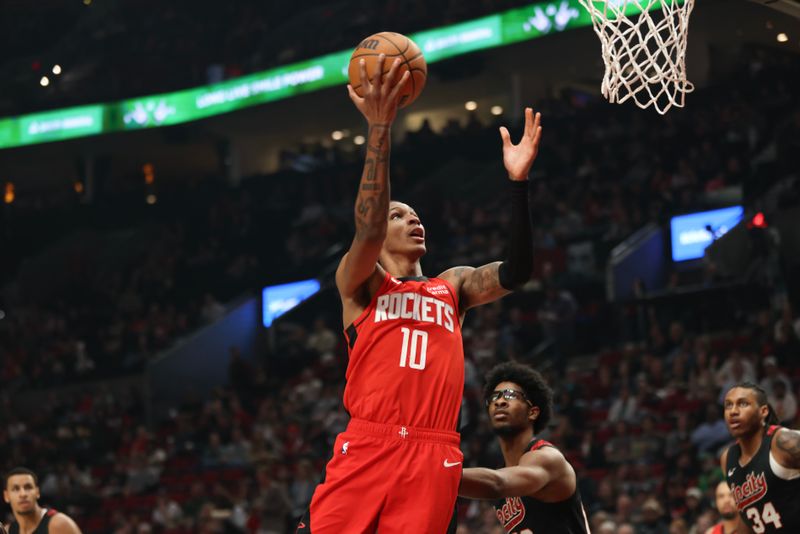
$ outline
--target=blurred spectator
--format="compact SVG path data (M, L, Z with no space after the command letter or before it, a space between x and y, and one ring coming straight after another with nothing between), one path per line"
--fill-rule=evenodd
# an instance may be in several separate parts
M614 399L608 413L608 419L609 423L615 423L619 421L623 421L627 423L635 423L638 417L637 402L636 397L632 396L628 385L623 385L620 390L619 394Z
M641 522L636 526L636 534L669 534L669 528L664 518L664 512L660 503L655 498L649 498L641 505L642 515Z
M780 379L775 379L772 384L772 393L767 398L769 403L773 408L777 417L781 424L791 426L797 414L797 401L795 396L792 391L787 390L786 383Z
M327 325L324 317L318 317L314 322L313 330L308 338L307 344L307 348L313 350L318 354L322 354L332 352L335 348L338 342L338 337L334 333Z
M706 407L704 422L697 426L691 435L691 441L698 451L702 452L709 451L731 439L724 421L720 414L721 408L712 404Z
M295 519L300 518L309 505L313 494L319 481L313 469L312 463L306 459L298 461L297 467L297 471L292 479L289 488L289 493L292 504L292 515Z
M769 395L772 395L773 391L773 387L776 381L781 381L787 390L791 390L791 382L786 374L779 369L775 355L770 355L763 359L763 367L764 375L758 385Z
M203 305L201 310L201 314L204 320L209 323L215 322L225 314L226 310L224 306L210 293L206 293L203 298Z
M177 502L170 498L165 491L160 491L155 507L152 513L152 521L158 528L166 530L176 529L183 515L182 509Z

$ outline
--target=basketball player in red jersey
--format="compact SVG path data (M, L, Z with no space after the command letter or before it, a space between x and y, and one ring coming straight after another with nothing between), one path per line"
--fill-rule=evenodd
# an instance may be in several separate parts
M496 513L506 532L520 534L544 533L549 534L589 534L590 530L578 489L575 471L560 451L547 441L537 438L535 434L546 428L552 412L552 393L541 375L530 367L512 362L497 365L489 372L485 389L485 400L492 428L498 437L505 464L503 469L464 468L459 493L463 497L494 500Z
M508 260L479 267L454 267L434 278L424 278L419 260L426 253L425 230L414 208L390 199L389 169L390 129L397 113L398 93L408 81L408 72L397 81L398 60L394 61L384 80L367 80L363 60L359 68L365 96L359 98L349 86L349 96L368 122L367 156L355 205L355 236L335 275L343 307L343 322L350 351L344 404L351 417L347 430L337 437L324 479L313 495L309 513L301 522L297 532L327 533L442 534L448 529L457 496L463 456L459 449L458 416L463 393L464 369L461 324L468 309L498 299L527 281L532 269L532 246L527 187L528 172L537 154L541 133L540 116L527 109L524 135L519 145L512 145L507 129L501 128L504 163L513 187L511 203L512 225ZM384 56L379 56L377 72L384 72Z
M81 534L80 529L70 517L53 509L41 508L38 503L40 496L37 477L33 471L22 467L18 467L8 472L5 478L5 484L3 493L5 502L9 504L15 517L15 522L10 525L8 530L9 534Z
M717 486L715 492L715 502L716 508L722 520L712 527L706 530L705 534L738 534L743 532L739 525L736 503L727 482L721 481Z
M777 418L767 401L766 394L758 385L745 382L734 386L726 393L724 401L724 418L730 433L737 441L721 455L721 466L736 503L741 522L756 534L800 532L800 432L776 426Z

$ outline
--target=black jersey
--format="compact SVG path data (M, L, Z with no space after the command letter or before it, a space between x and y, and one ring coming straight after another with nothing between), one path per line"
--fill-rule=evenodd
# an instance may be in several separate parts
M497 516L507 533L520 534L542 533L549 534L590 534L589 526L576 483L576 489L572 496L563 501L550 503L537 500L528 496L499 499L494 504ZM553 447L549 442L535 438L528 444L526 452L534 451L546 446Z
M771 426L764 435L759 449L747 465L740 465L741 450L738 444L731 446L728 450L726 469L727 481L737 505L740 516L755 534L773 533L800 533L800 470L788 469L777 464L771 454L771 442L779 427Z
M53 509L45 509L45 512L41 520L32 534L48 534L49 530L49 525L51 518L59 512ZM19 534L19 524L15 522L10 525L8 530L9 534Z

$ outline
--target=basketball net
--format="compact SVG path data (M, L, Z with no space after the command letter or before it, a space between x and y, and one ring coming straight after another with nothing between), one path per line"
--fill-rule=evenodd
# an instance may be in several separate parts
M621 104L632 98L639 107L644 109L652 105L663 116L672 106L684 107L685 94L694 90L693 84L687 80L685 62L689 19L695 0L578 0L590 13L594 29L601 41L605 71L601 87L602 94L609 102Z

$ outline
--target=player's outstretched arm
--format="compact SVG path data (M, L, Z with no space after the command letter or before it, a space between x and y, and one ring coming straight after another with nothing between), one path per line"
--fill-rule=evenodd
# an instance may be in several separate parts
M62 513L57 513L51 520L49 526L49 534L81 534L81 531L77 524L68 516Z
M542 451L537 454L529 452L522 456L519 465L500 469L474 468L465 468L462 473L462 478L459 489L459 496L476 499L494 499L510 497L532 496L561 474L565 469L563 456L554 452Z
M531 467L515 466L495 470L484 468L464 468L459 489L459 496L474 499L495 499L507 497L515 497L532 495L544 487L549 481L549 473L541 467Z
M356 232L350 248L337 269L336 280L340 293L346 297L352 296L376 269L376 263L387 229L387 221L390 197L389 169L390 139L390 130L397 113L400 92L408 81L409 75L408 70L397 80L397 73L400 63L399 58L395 60L385 77L375 76L373 80L368 79L363 58L359 64L363 98L357 95L352 86L348 85L349 97L368 122L367 153L354 210ZM382 53L377 62L377 72L383 72L385 57Z
M507 260L495 262L477 268L469 267L455 267L439 276L448 280L459 290L459 302L462 313L472 307L491 302L508 294L529 280L533 263L532 234L528 202L528 177L530 169L538 154L542 131L540 113L534 114L532 108L526 108L524 133L519 143L513 145L508 130L504 127L499 128L503 144L503 162L511 182L511 217L510 240Z
M772 449L776 461L783 466L792 469L800 469L800 432L793 430L784 428L777 431L773 444Z

